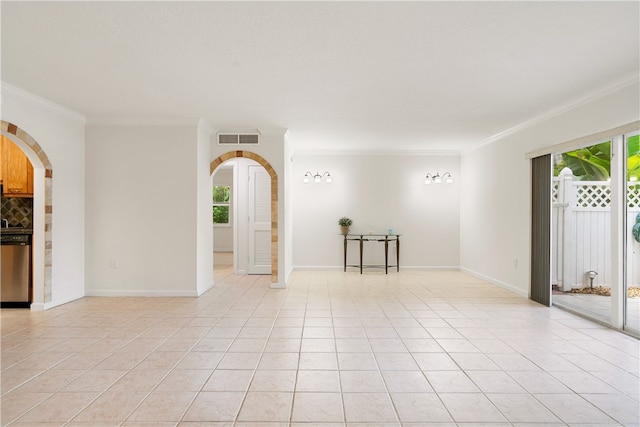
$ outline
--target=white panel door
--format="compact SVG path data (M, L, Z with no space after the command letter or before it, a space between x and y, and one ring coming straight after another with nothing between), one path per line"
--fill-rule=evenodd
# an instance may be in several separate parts
M262 166L249 166L249 180L248 205L249 209L248 222L249 247L248 274L271 274L271 180L269 175Z

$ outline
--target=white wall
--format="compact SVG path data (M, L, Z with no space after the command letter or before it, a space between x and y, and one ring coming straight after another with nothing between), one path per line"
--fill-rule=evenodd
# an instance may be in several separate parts
M459 194L461 183L459 157L455 155L445 155L370 153L349 154L295 153L291 181L293 203L293 263L296 268L343 268L343 240L337 220L344 215L353 219L351 233L386 233L389 228L401 236L400 264L401 268L457 268L459 264ZM384 245L369 242L365 247L365 263L384 262ZM334 180L331 184L302 183L305 171L322 174L327 170ZM450 172L455 179L454 183L424 185L425 174ZM348 264L357 263L357 245L350 244Z
M51 232L52 246L51 299L45 304L44 285L44 219L42 212L41 227L34 226L34 283L34 304L32 308L41 309L53 307L84 296L85 273L84 214L85 197L84 192L84 132L85 120L83 116L2 82L2 119L15 125L26 132L37 141L50 161L53 169L52 188L52 228ZM35 153L13 136L8 134L24 150L34 165L36 176L44 177L43 168ZM34 207L44 209L44 183L37 182Z
M235 200L231 200L230 208L229 225L213 225L213 232L214 236L213 245L214 251L223 252L233 252L234 246L233 234L234 216L234 208ZM229 167L226 163L215 171L213 175L213 186L230 186L232 196L235 191L233 183L233 165L236 161L229 161Z
M285 237L285 258L284 263L285 267L285 283L288 283L294 266L293 261L293 202L292 185L295 178L293 171L294 156L293 153L294 145L290 133L286 132L284 140L284 200L285 198L284 207L285 213L284 217Z
M86 137L86 208L87 280L86 289L88 295L168 295L196 296L206 285L198 281L207 279L199 277L198 252L205 250L210 259L212 244L204 250L197 237L201 220L196 212L199 206L197 198L206 192L202 215L206 216L210 211L210 175L203 172L198 157L201 152L198 128L195 122L193 126L88 126ZM210 228L202 233L210 241Z
M207 122L202 119L198 121L195 160L197 164L196 175L197 188L196 197L196 230L197 274L197 294L200 295L213 286L213 259L212 255L213 241L213 226L211 216L211 205L212 185L210 171L210 141L213 129Z
M530 152L603 131L632 122L640 117L640 86L637 82L581 104L560 114L541 119L534 125L467 153L462 156L461 220L460 232L461 240L460 262L463 269L493 282L512 289L523 295L529 295L530 279L530 202L531 194L530 161L524 157ZM546 254L534 254L538 256L549 256Z

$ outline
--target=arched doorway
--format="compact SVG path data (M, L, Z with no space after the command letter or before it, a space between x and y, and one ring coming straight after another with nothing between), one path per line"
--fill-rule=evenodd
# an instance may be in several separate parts
M32 244L33 258L33 300L31 308L44 309L44 304L52 300L52 237L51 233L52 225L52 179L53 173L51 163L39 144L33 137L16 125L3 120L0 123L0 132L21 147L33 165L35 178L34 193L33 225L34 231Z
M271 269L272 283L278 283L278 261L279 257L278 250L278 177L276 172L272 166L261 156L252 152L242 150L238 150L225 153L213 160L210 165L210 175L223 163L228 160L236 158L244 158L253 160L262 166L267 172L271 179Z

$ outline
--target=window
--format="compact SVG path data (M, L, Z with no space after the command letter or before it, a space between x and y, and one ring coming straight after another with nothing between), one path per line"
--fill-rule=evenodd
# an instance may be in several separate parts
M220 224L229 225L230 223L229 219L230 205L230 186L219 186L213 185L213 206L212 210L213 216L213 224Z

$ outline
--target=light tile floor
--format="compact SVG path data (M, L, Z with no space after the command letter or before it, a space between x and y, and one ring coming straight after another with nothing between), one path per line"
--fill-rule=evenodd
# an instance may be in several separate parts
M199 298L86 298L43 312L2 310L1 422L13 426L235 426L239 427L428 426L640 426L639 340L552 307L548 308L463 273L452 271L402 271L398 273L314 271L294 272L288 290L269 289L270 276L234 276L229 267L216 269L216 286Z
M566 293L552 293L552 304L584 315L601 321L606 324L610 324L612 304L611 297L592 294ZM640 335L640 298L626 298L626 324L629 331L636 336Z

